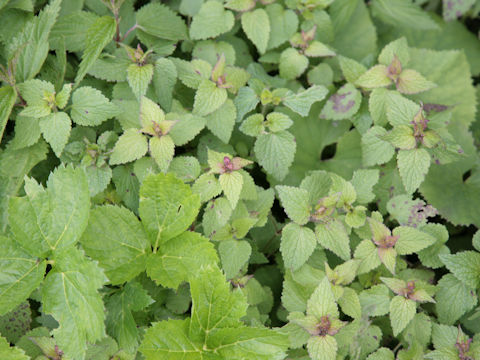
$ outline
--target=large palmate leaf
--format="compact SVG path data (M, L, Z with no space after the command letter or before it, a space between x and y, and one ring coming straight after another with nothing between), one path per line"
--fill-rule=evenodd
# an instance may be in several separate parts
M59 322L60 326L53 332L55 339L66 355L76 360L80 360L84 358L87 341L93 343L105 336L105 327L104 322L105 316L102 298L97 289L102 287L106 279L102 271L96 264L85 257L82 252L71 247L67 249L57 250L54 255L55 265L46 278L42 290L42 302L45 313L50 314Z
M16 241L31 255L41 257L52 251L69 247L77 242L87 225L89 214L90 200L87 179L82 169L60 166L48 178L46 190L33 179L27 179L25 186L26 197L11 198L9 206L9 222Z
M138 218L131 212L125 208L106 205L95 209L91 211L89 222L81 240L82 246L88 255L99 262L100 266L104 268L107 276L113 284L120 284L133 278L141 272L145 270L147 257L150 247L150 243Z

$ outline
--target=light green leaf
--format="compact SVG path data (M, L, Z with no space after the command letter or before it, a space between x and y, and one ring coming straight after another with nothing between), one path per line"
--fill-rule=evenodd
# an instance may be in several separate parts
M281 185L277 185L276 189L279 195L282 207L283 207L287 215L291 220L300 225L304 225L309 221L311 209L309 202L309 193L307 190L294 187L287 186Z
M410 69L406 69L401 72L396 85L399 92L405 94L416 94L422 92L427 91L435 87L436 84L428 80L424 77L418 72L414 70Z
M49 105L47 100L45 100L45 96L53 96L54 92L55 92L54 85L49 82L37 79L33 79L18 85L19 91L22 97L27 103L28 106L21 112L22 115L25 114L24 116L29 116L39 118L46 116L51 113L51 109Z
M381 348L380 348L376 351L368 356L367 360L394 360L394 354L390 349L383 347Z
M478 299L477 295L467 286L463 283L459 281L451 274L445 274L440 280L437 285L437 290L435 298L436 300L436 307L439 321L445 324L452 325L463 315L477 305Z
M294 11L290 9L286 9L281 5L277 3L273 3L266 6L265 9L269 17L270 28L271 28L268 44L268 49L272 49L277 47L290 39L294 35L297 30L299 21L297 16Z
M190 187L177 178L172 174L157 174L155 175L148 175L144 180L140 190L140 198L139 213L143 224L152 245L156 248L159 244L164 242L179 235L186 230L196 218L200 207L200 200L198 195L193 193Z
M116 144L110 157L110 164L112 165L121 164L133 161L138 159L144 156L148 149L148 145L146 137L140 133L138 129L131 128L127 130L121 135Z
M395 152L395 148L391 144L386 141L382 140L380 137L385 135L387 132L385 129L379 126L374 126L366 132L362 137L362 150L363 164L366 166L379 165L383 164L387 162L391 159Z
M107 332L118 341L119 347L131 353L136 351L139 341L139 331L132 312L142 310L154 302L147 292L138 282L133 281L127 283L123 289L113 294L106 302L107 313L106 322Z
M66 249L56 251L54 255L55 266L48 274L42 287L42 306L45 313L51 315L58 321L60 326L52 332L58 344L67 357L77 360L84 359L87 341L93 343L105 337L105 328L104 321L105 315L103 301L97 289L101 288L106 280L102 270L94 262L87 260L83 253L75 248L71 247Z
M48 40L50 32L55 23L60 10L61 0L54 0L41 11L31 22L26 25L21 33L8 43L8 59L14 58L16 52L19 51L18 58L15 62L16 64L16 71L15 75L16 79L19 83L34 78L39 72L47 57L49 49L49 42Z
M189 338L190 319L180 320L168 319L170 320L153 323L146 331L139 350L145 356L146 360L152 360L159 359L172 360L188 357L189 360L202 360L203 356L202 343L196 343Z
M430 155L426 150L422 148L407 150L400 150L397 155L397 163L402 181L408 193L412 193L420 186L428 172L430 165Z
M317 243L314 232L309 228L300 226L294 223L288 223L282 230L282 235L280 249L285 266L294 271L301 267L306 262L313 252Z
M308 116L311 107L313 103L320 101L324 99L328 93L327 88L321 85L315 85L305 90L300 92L296 94L291 92L288 92L283 99L283 104L292 110L299 114L303 116Z
M44 277L46 269L46 261L37 261L37 258L31 256L24 251L20 246L10 239L4 237L0 237L0 265L2 269L0 276L0 316L14 309L29 296L31 292L39 286Z
M234 100L235 105L237 109L237 117L236 121L239 122L243 119L244 115L256 108L257 104L259 103L259 99L255 92L252 88L248 87L243 87L239 89L239 90Z
M258 137L254 147L254 151L260 165L271 175L276 179L281 180L285 178L292 163L295 155L296 147L294 136L287 131L281 131L276 133L263 134Z
M235 172L220 174L219 180L221 187L225 195L231 204L232 208L235 208L239 199L242 190L243 184L243 176L237 171L233 171Z
M206 1L201 7L198 13L193 16L192 22L190 28L190 38L193 40L198 40L216 37L231 30L234 24L234 17L231 11L225 11L223 4L216 1Z
M351 183L355 189L357 196L356 202L362 204L367 204L372 201L373 201L375 196L373 192L373 188L377 183L379 179L379 170L373 169L360 169L355 171L352 178Z
M412 300L406 298L402 296L394 296L390 303L390 318L391 324L393 331L394 336L397 336L410 322L414 317L416 313L416 303Z
M359 298L362 310L362 313L368 316L381 316L387 314L389 311L390 297L390 293L388 288L385 285L381 284L379 285L375 285L370 288L365 290L360 293Z
M253 114L244 120L239 128L244 134L255 137L260 136L265 129L264 122L264 116L261 114Z
M395 245L395 250L401 255L405 255L415 253L435 243L436 239L430 234L414 228L406 226L399 226L393 230L393 235L399 237Z
M142 7L136 14L137 25L142 31L159 38L173 41L184 40L187 38L187 28L181 17L165 5L156 3L151 3ZM162 19L162 21L158 21L158 19Z
M33 179L26 179L25 184L26 197L17 198L11 198L9 206L9 223L16 240L29 253L34 256L43 257L52 250L70 247L77 242L87 225L90 205L90 197L85 173L81 168L77 168L60 166L49 175L46 190Z
M338 303L342 311L342 312L355 319L359 319L362 315L362 311L360 301L358 295L355 290L352 289L345 286L343 294L338 300Z
M461 281L470 288L475 289L480 286L480 253L473 251L464 251L454 254L448 254L440 255L440 258L447 268L447 269L451 271L454 276Z
M119 111L117 107L97 89L90 87L81 87L74 92L72 98L72 103L71 116L73 121L79 125L90 126L95 126L99 125L106 120L111 118L117 115Z
M0 88L0 140L2 139L5 128L11 112L15 103L17 96L17 94L14 88L10 86L5 86Z
M232 240L221 241L218 250L222 264L222 269L224 270L226 278L229 279L233 278L237 275L244 265L248 263L252 250L251 246L247 241L243 240Z
M193 109L193 113L202 116L208 115L218 109L224 104L227 99L227 94L226 89L222 88L218 88L215 83L210 80L204 79L200 84L195 95L194 105Z
M176 156L170 164L168 171L174 173L176 177L180 179L185 182L190 182L194 180L199 176L201 171L201 167L196 157L190 156Z
M131 89L139 101L146 93L148 86L153 78L154 68L153 64L146 64L142 66L135 64L130 64L127 69L127 80Z
M410 60L410 57L408 43L405 37L398 38L399 39L392 41L385 46L380 53L378 57L379 63L388 66L393 62L396 56L401 64L402 68L405 68L408 64Z
M289 345L288 337L274 330L260 327L251 327L242 326L234 328L226 328L220 329L210 337L208 339L208 346L214 352L219 355L221 359L232 359L236 358L243 359L256 359L261 360L282 359L286 356L285 352Z
M247 36L254 44L257 48L260 54L265 53L269 41L270 33L270 23L268 13L263 9L260 8L253 11L246 12L242 14L241 19L242 28Z
M221 193L222 189L218 180L214 174L209 173L205 173L198 178L195 182L192 187L193 192L199 195L202 202L205 202L213 198Z
M187 281L193 276L195 276L202 267L215 264L219 261L217 255L212 243L206 238L195 232L187 231L161 244L157 253L152 254L148 257L147 264L147 273L155 282L164 286L176 289L183 281Z
M231 327L238 327L242 324L240 318L246 314L247 304L245 296L240 290L230 291L230 284L226 282L225 277L217 267L208 267L200 270L195 278L191 280L190 287L192 299L191 322L190 332L192 335L199 333L206 336L214 330Z
M159 167L160 171L166 172L174 156L175 145L172 139L169 135L165 135L160 137L154 137L150 138L149 143L149 147L150 153L152 157L156 162Z
M68 15L62 15L56 22L50 33L49 40L52 48L57 49L63 46L70 52L76 52L84 50L87 31L95 22L99 16L89 11L76 11Z
M172 103L172 98L174 87L177 81L177 71L175 66L171 60L164 58L159 58L155 63L153 78L153 83L155 91L156 96L159 103L166 111L170 111Z
M391 79L387 75L388 71L386 65L375 65L357 78L354 85L362 87L366 89L372 89L384 87L388 86L392 83Z
M285 79L290 80L297 78L302 75L308 66L309 62L307 57L299 53L296 49L292 48L288 48L282 52L280 56L280 61L279 66L280 76Z
M330 250L343 259L346 260L350 259L350 251L349 238L346 229L342 222L338 219L333 219L326 223L318 223L315 228L315 233L317 237L319 243L324 247Z
M323 336L313 336L308 339L307 346L308 352L312 360L335 360L336 358L338 345L334 337L329 335Z
M415 116L420 110L420 106L416 103L408 99L396 92L391 91L386 93L385 99L387 114L387 118L389 122L392 126L405 125L410 126Z
M57 157L60 157L70 135L71 127L71 121L69 117L66 113L62 112L57 112L51 114L44 118L40 119L39 124L43 136L47 142L51 145L52 149Z
M342 56L338 56L339 65L346 80L350 83L355 83L359 77L365 73L367 69L364 65L360 63L355 60Z
M190 114L186 114L182 115L179 115L179 119L173 126L169 133L174 142L176 146L184 145L195 138L195 137L205 126L206 122L205 118L199 116L195 116Z
M414 131L410 126L404 125L396 125L393 129L383 136L382 135L382 140L388 141L391 144L396 148L403 150L409 150L414 148L417 146L417 142L414 136Z
M78 85L101 54L102 50L112 41L115 34L116 26L115 19L109 16L104 16L99 18L89 27L86 35L85 50L83 53L81 62L74 82Z
M0 356L2 359L9 360L26 360L31 359L26 355L25 355L24 351L18 347L10 347L10 345L5 338L1 337L0 338Z
M339 314L338 309L332 289L330 282L326 275L320 282L309 299L307 303L307 315L312 315L319 319L324 316L328 316L338 318Z
M150 244L139 220L133 213L126 209L121 207L107 205L95 208L91 212L89 222L81 240L82 247L90 258L98 261L112 284L121 284L132 279L145 269L147 254Z
M206 125L209 130L223 142L228 143L230 139L235 123L237 115L235 105L233 101L229 99L227 99L220 108L206 116Z

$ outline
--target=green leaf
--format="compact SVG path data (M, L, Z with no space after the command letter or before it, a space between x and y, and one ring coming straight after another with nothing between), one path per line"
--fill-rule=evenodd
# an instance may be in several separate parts
M220 108L206 116L206 125L209 130L223 142L228 143L230 139L235 123L237 116L235 104L231 99L227 99Z
M14 88L10 86L5 86L0 88L0 140L2 139L5 128L11 112L15 103L17 96L17 94Z
M316 102L320 101L324 99L328 93L327 88L321 85L315 85L305 90L300 92L296 94L291 92L288 92L283 99L283 104L292 110L299 114L303 116L308 116L311 106Z
M280 60L279 69L281 77L288 80L292 80L297 78L302 75L308 66L309 62L307 57L299 53L296 49L292 48L288 48L282 52L280 56Z
M168 7L162 4L155 3L151 3L142 7L136 14L136 21L138 28L150 35L163 39L175 41L183 40L187 39L187 28L182 18ZM162 21L158 21L158 19L162 19Z
M414 317L416 313L416 303L412 300L406 298L402 296L394 296L390 303L390 320L393 331L394 336L397 336L410 322Z
M424 180L428 172L430 165L430 155L424 148L418 148L420 149L404 150L400 150L397 155L397 163L402 181L408 193L413 193L420 185Z
M205 118L199 116L195 116L190 114L179 115L179 120L175 123L169 133L174 142L176 146L184 145L194 139L197 134L205 127L206 122Z
M81 87L74 92L72 98L71 116L73 121L79 125L90 126L96 126L117 115L119 111L116 106L97 89L90 87Z
M27 253L17 244L8 238L0 237L0 265L2 269L0 276L0 315L7 313L15 308L30 295L30 293L38 287L42 281L44 277L46 269L46 261L40 261L36 258L31 256Z
M397 125L393 129L383 136L382 135L382 140L386 140L396 148L403 150L408 150L416 148L417 143L415 138L413 129L409 126L405 125Z
M29 80L17 86L22 97L27 103L28 106L20 113L25 116L29 116L33 117L38 118L49 115L51 113L51 109L48 103L45 99L45 96L50 96L54 94L55 90L53 85L49 82L37 79L32 79L34 80Z
M368 356L367 360L394 360L394 354L390 349L383 347L381 348L380 348L376 351Z
M192 299L191 322L190 333L193 335L198 333L203 334L207 337L214 330L231 327L239 327L241 324L240 318L245 315L247 307L246 299L243 293L238 290L230 291L230 285L226 282L223 274L215 267L209 267L200 270L195 278L191 280L190 285Z
M259 136L265 131L264 120L264 116L261 114L253 114L244 120L239 128L244 134L255 137Z
M387 162L391 159L395 152L395 148L389 143L381 139L387 132L385 129L379 126L374 126L366 132L362 137L362 150L363 164L366 166L379 165L383 164Z
M255 109L258 103L259 103L259 99L255 92L252 88L248 87L243 87L239 89L239 90L234 100L235 105L237 109L237 122L243 120L244 115Z
M81 240L82 247L90 258L98 261L100 266L104 269L107 276L112 284L121 284L132 279L145 269L147 255L150 244L140 222L134 214L125 208L107 205L98 207L91 211L89 222Z
M110 157L110 164L113 165L121 164L133 161L138 159L144 156L148 149L148 145L146 137L142 134L136 129L132 128L125 131L119 138L116 144Z
M257 48L260 54L266 53L267 46L269 42L270 32L270 24L269 17L266 11L260 8L253 11L246 12L242 14L241 19L242 28L247 36L254 44Z
M362 87L366 89L372 89L384 87L388 86L392 83L391 79L387 76L388 68L384 65L375 65L366 72L359 76L355 82L355 85Z
M223 191L218 180L214 174L206 173L198 178L193 185L192 189L194 193L198 194L202 202L205 202L220 194Z
M254 151L259 163L266 171L270 175L279 180L283 180L287 174L290 167L294 159L296 148L295 140L293 135L287 131L281 131L276 133L263 134L258 137L254 147Z
M149 145L150 153L152 157L156 162L159 167L160 171L166 172L174 156L175 145L172 139L169 135L165 135L160 137L152 137L149 141Z
M140 190L140 198L139 213L143 224L151 243L155 248L160 244L179 235L186 230L190 226L197 216L200 206L200 200L198 195L193 193L190 187L177 178L172 174L157 174L155 175L148 175L144 180Z
M57 20L50 33L49 40L52 48L57 49L64 45L69 52L76 52L84 50L86 35L88 30L95 22L98 18L98 16L92 12L82 11L76 11L68 15L63 15Z
M222 264L222 269L224 270L226 278L229 279L234 278L248 261L252 252L252 248L248 242L244 240L228 240L220 242L218 250Z
M9 223L16 240L29 253L34 256L43 257L52 250L68 248L77 242L87 225L90 205L90 197L85 173L81 168L77 168L60 166L49 175L46 190L33 179L26 179L25 190L27 196L19 198L11 198L9 206Z
M147 261L147 274L159 284L176 289L182 282L187 280L196 275L201 268L210 265L217 264L218 258L212 243L206 238L195 232L187 231L161 244L157 253L151 254Z
M234 17L231 11L225 11L223 4L216 1L206 1L201 7L198 13L193 16L192 22L190 28L190 38L193 40L198 40L216 37L231 30L234 24Z
M106 328L108 333L118 341L119 347L131 353L135 352L140 341L139 331L132 312L141 311L155 301L148 295L146 290L137 282L133 281L126 284L123 289L113 294L106 302L107 313L106 322Z
M24 351L17 347L10 347L10 345L5 338L1 337L0 338L0 356L2 359L11 360L27 360L30 358L26 355L25 355Z
M294 223L288 223L282 230L282 235L280 249L285 266L294 271L301 267L306 262L313 252L317 243L314 232L309 228L300 226Z
M321 112L320 117L325 119L334 120L339 120L348 119L352 117L357 112L360 107L362 97L360 92L351 84L346 84L339 89L336 93L329 98Z
M454 276L461 281L470 288L475 289L480 286L480 253L473 251L464 251L454 254L448 254L440 255L440 258L447 268L447 269L451 271Z
M49 49L49 44L48 40L50 32L55 23L60 10L61 0L53 0L35 17L24 27L23 31L10 42L7 48L9 51L9 58L14 57L16 52L19 51L18 58L16 61L16 71L15 76L18 82L23 82L27 80L32 79L38 74L47 57Z
M373 201L375 196L373 192L373 188L377 183L379 179L379 170L373 169L360 169L355 171L352 178L351 183L355 189L357 196L356 202L362 204L367 204L372 201Z
M335 360L336 358L338 345L334 337L329 335L323 336L313 336L308 339L307 346L308 352L312 360Z
M104 16L99 18L88 28L86 36L85 46L85 50L83 53L81 62L75 78L75 83L78 85L98 58L103 50L112 40L115 34L116 26L115 19L109 16Z
M385 93L386 97L385 99L387 110L387 118L390 124L395 127L401 125L411 126L411 123L415 116L420 110L420 106L416 103L408 99L396 92L391 92Z
M316 225L315 229L315 233L317 237L319 243L324 247L330 250L343 259L346 260L350 259L350 251L349 238L346 229L342 222L338 219L333 219L326 223L320 223Z
M446 21L454 20L466 13L476 2L473 0L466 0L464 1L454 0L452 1L443 3L442 11L443 17Z
M346 80L350 83L355 83L359 77L365 73L367 69L364 65L360 63L355 60L342 56L338 56L339 64L343 74Z
M173 360L187 357L192 360L199 360L203 359L201 343L196 343L189 338L190 319L180 320L169 319L168 321L157 322L147 329L139 350L144 355L147 360L162 359Z
M436 308L439 321L444 324L453 325L462 316L468 311L474 308L478 301L477 295L468 287L464 283L460 282L451 274L445 274L440 280L437 285L437 291L435 296L436 302Z
M227 91L223 88L218 88L215 83L209 80L204 79L200 84L195 95L195 97L193 109L193 113L202 116L208 115L218 109L224 104L227 99Z
M281 185L277 185L276 188L282 205L287 215L291 220L300 225L304 225L308 222L310 217L311 207L309 203L309 193L307 190L288 186Z
M372 14L387 24L400 27L413 28L420 30L437 30L438 26L428 15L428 13L424 11L415 3L409 1L397 0L375 0L371 2Z
M381 316L387 314L389 310L390 301L389 290L385 285L381 284L379 285L375 285L368 289L361 292L359 298L362 310L362 314L370 316Z
M271 28L268 44L268 49L272 49L277 47L290 39L294 35L297 30L299 21L297 16L293 10L289 9L284 9L283 6L277 3L273 3L266 6L265 9L269 17L270 28Z
M424 77L418 72L414 70L410 69L403 70L398 79L396 85L399 92L405 94L416 94L422 92L427 91L435 87L436 84L428 80Z
M105 316L102 298L97 290L103 286L105 279L103 272L94 262L87 260L83 253L75 248L71 247L66 249L56 251L54 258L55 266L48 274L42 287L42 306L45 313L51 315L61 324L57 329L53 330L53 334L59 346L65 354L75 360L84 359L87 341L93 343L105 337L105 329L104 320Z
M309 299L307 303L307 315L312 315L319 320L324 316L330 316L328 317L338 318L339 314L337 304L336 305L334 294L333 294L330 282L325 275Z
M40 128L44 138L51 145L52 149L57 157L60 157L67 142L69 138L71 129L71 121L69 117L66 113L62 112L57 112L49 115L41 119L39 123Z
M235 208L239 199L242 190L243 184L243 176L237 171L233 171L235 172L220 174L219 180L221 187L225 195L231 204L232 208Z
M154 66L151 64L140 65L134 64L130 64L127 69L127 80L131 89L139 101L146 93L148 86L153 78L154 70Z
M170 111L172 104L173 93L174 87L177 81L177 72L176 68L174 64L171 60L163 58L159 58L155 63L153 78L153 83L155 91L156 96L159 103L166 111Z
M168 170L170 172L174 173L176 177L180 179L185 182L190 182L196 179L200 175L201 169L200 165L196 157L189 156L176 156L172 161Z
M430 234L414 228L406 226L399 226L393 230L393 235L399 237L395 245L395 250L401 255L405 255L415 253L435 243L436 239Z

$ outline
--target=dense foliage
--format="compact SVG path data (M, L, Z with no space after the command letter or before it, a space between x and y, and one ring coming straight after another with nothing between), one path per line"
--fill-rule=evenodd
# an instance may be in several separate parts
M0 0L0 359L5 360L170 360L273 360L277 359L350 360L480 360L480 170L480 121L476 120L477 90L473 82L480 73L479 0L172 0L165 2L127 0Z

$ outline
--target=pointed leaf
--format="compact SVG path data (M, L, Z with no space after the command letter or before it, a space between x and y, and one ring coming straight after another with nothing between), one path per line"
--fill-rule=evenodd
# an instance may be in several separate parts
M43 135L46 141L51 145L52 149L57 157L60 157L65 146L69 138L71 130L71 121L69 117L66 113L62 112L58 112L50 114L46 117L42 118L39 123L40 128Z
M118 110L116 106L98 90L91 87L81 87L74 92L72 98L72 105L71 116L73 121L79 125L90 126L96 126L118 114Z
M430 165L430 155L424 148L418 148L420 149L404 150L399 150L397 157L397 163L402 181L408 193L413 193L420 186L428 172Z
M258 137L254 147L255 154L258 160L258 162L270 175L279 180L284 179L294 159L296 148L295 140L293 135L287 131L281 131L276 133L263 134Z
M282 237L280 246L280 250L286 267L290 268L294 271L301 267L308 259L315 249L317 243L314 232L309 228L300 226L294 223L288 223L282 230Z
M416 305L414 301L406 298L402 296L395 296L390 303L390 318L391 324L393 331L394 336L397 336L408 324L412 320L415 315L416 311Z
M230 173L225 173L220 175L219 180L222 189L225 195L231 204L232 208L235 208L239 199L240 195L243 185L243 176L238 172L237 171Z
M227 99L227 91L223 88L218 88L215 83L209 80L204 79L200 84L195 95L193 113L202 116L208 115L218 109L224 104Z
M265 53L269 41L270 31L270 23L268 15L265 10L260 8L253 11L243 13L241 18L242 28L247 36L254 44L258 50L261 54Z
M215 37L231 30L234 24L234 17L231 11L225 11L223 4L216 1L206 1L201 7L198 13L193 16L192 22L190 28L190 38L193 40L205 39Z
M138 159L144 156L148 149L148 145L146 137L136 129L132 128L125 131L120 137L116 143L110 158L110 164L113 165L121 164L133 161Z

